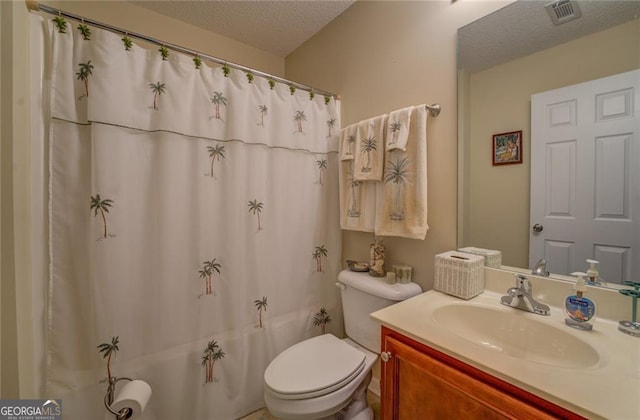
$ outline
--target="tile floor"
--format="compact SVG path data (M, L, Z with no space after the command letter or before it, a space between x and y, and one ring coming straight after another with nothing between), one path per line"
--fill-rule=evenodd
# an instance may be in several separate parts
M239 419L241 420L279 420L270 414L269 413L266 408L264 408ZM380 420L380 400L378 396L370 392L367 393L369 403L373 409L374 413L374 420Z

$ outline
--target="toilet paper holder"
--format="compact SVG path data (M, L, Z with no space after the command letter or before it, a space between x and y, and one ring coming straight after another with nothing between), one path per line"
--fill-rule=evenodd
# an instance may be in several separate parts
M123 408L120 411L116 411L110 407L113 404L115 396L115 390L117 382L124 380L133 381L132 379L127 377L122 377L118 378L114 377L109 378L109 382L106 393L104 399L104 403L107 410L116 416L116 420L122 420L129 419L133 414L133 410L127 407Z
M126 377L120 377L112 376L110 367L111 359L119 349L119 336L113 336L111 342L106 342L96 346L107 360L107 389L104 398L104 404L109 413L113 414L116 420L124 420L138 418L142 413L151 396L151 387L145 382L141 380L136 380ZM116 387L119 381L129 381L122 387L116 396ZM106 416L108 419L109 415L107 412Z

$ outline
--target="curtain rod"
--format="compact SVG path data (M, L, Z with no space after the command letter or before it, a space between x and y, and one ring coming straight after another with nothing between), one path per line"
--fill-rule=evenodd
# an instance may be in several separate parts
M25 0L26 5L29 10L46 12L50 14L62 16L68 18L106 30L142 40L163 47L182 53L189 55L199 56L201 58L242 71L249 72L255 75L291 86L305 91L310 92L324 96L329 96L339 100L340 96L333 93L317 89L254 69L193 50L173 44L164 42L160 40L141 34L124 30L120 28L67 12L45 5L41 5L35 0Z

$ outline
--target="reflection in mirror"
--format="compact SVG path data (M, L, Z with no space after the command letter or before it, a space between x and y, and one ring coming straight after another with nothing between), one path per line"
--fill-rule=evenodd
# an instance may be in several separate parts
M530 218L531 148L531 98L534 94L634 70L640 69L640 1L571 1L581 11L581 17L559 25L553 24L545 7L550 1L519 0L458 30L458 147L459 151L458 220L458 247L470 246L501 250L503 265L532 269L529 260L529 237L533 224ZM492 138L493 134L523 130L523 164L492 166ZM635 143L629 165L637 169L640 147ZM586 261L574 261L579 270L584 272L588 267ZM629 214L637 216L640 209L631 209ZM552 275L559 273L549 266ZM601 271L602 278L606 281L605 271Z

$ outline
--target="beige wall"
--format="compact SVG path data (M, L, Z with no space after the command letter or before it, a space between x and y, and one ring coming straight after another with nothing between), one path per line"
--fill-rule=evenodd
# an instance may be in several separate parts
M436 254L456 247L457 160L456 105L456 34L459 27L506 4L505 2L439 1L358 1L343 14L286 59L286 74L288 78L342 94L342 126L405 106L436 102L442 105L440 117L428 119L428 222L430 227L425 240L385 238L387 265L405 263L414 267L414 279L425 289L431 289L433 284L433 261ZM368 260L369 247L374 235L360 232L343 231L343 259Z
M528 267L529 226L530 142L530 98L532 94L640 68L640 20L634 20L626 24L567 43L469 76L470 128L470 166L472 175L468 177L470 191L469 200L465 202L465 213L469 222L465 230L465 245L477 246L502 250L504 264L520 267ZM524 145L523 164L493 167L491 161L492 152L491 145L492 134L523 129Z
M0 306L0 367L2 371L0 382L0 395L4 398L16 397L20 390L26 389L25 381L19 380L17 373L23 371L27 377L33 377L33 347L30 334L19 334L20 328L31 329L31 304L30 262L28 258L30 250L30 208L29 204L30 184L29 166L28 87L28 61L25 53L28 49L28 26L19 24L27 17L24 5L10 2L0 2L1 61L0 82L0 162L1 167L0 244L1 301Z

